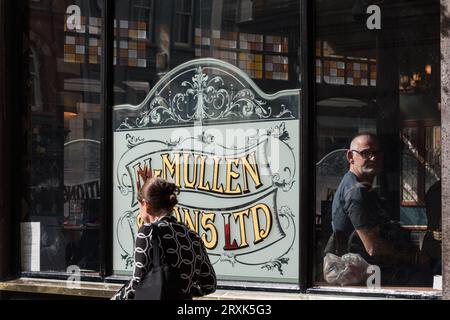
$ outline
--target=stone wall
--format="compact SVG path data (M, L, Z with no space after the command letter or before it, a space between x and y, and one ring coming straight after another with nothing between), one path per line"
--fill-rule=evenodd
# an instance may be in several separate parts
M442 229L443 233L442 250L443 282L443 299L450 299L450 197L448 196L450 193L450 0L441 0L441 89L442 141L442 215Z

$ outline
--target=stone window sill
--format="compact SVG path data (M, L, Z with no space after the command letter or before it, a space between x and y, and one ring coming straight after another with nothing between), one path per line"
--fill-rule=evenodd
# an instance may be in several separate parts
M406 290L400 290L396 288L376 290L370 290L358 288L326 287L318 287L309 289L307 294L259 291L233 290L217 290L214 294L199 298L194 298L197 300L326 300L385 299L401 298L402 299L441 299L442 296L441 291L433 290L414 290L413 288ZM107 283L101 282L80 282L78 286L72 286L69 281L28 278L21 278L14 280L0 282L0 291L18 293L66 296L85 298L110 299L122 286L122 284Z

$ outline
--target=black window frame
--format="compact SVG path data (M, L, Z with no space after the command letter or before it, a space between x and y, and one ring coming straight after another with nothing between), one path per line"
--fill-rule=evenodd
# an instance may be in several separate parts
M316 115L315 94L316 88L315 65L315 17L314 0L299 0L301 21L300 28L300 48L299 52L302 69L301 74L301 123L300 138L302 142L300 149L300 188L299 241L299 270L298 288L280 284L256 283L252 286L245 283L225 284L219 284L219 289L239 289L309 293L324 293L346 295L393 297L392 292L380 292L376 293L347 290L334 291L328 288L314 288L315 256L315 245L316 241L315 228L315 168L314 157L316 153ZM103 0L102 23L104 27L102 35L103 50L101 74L101 100L103 129L101 157L101 183L102 215L100 265L100 276L90 276L82 273L81 281L90 281L108 283L114 283L123 282L123 277L115 277L112 269L113 245L113 226L111 215L113 204L113 192L112 188L113 168L112 154L113 150L113 132L112 123L113 89L114 21L115 13L113 0ZM68 280L67 273L25 272L20 271L20 254L11 258L12 271L9 278L21 277ZM28 58L20 55L14 55L12 68L21 72L15 72L19 85L12 90L19 92L25 87L26 80L22 69L28 65L23 60ZM12 210L10 213L13 224L11 238L12 252L20 252L20 216L13 213L21 210ZM26 2L17 2L15 22L9 22L16 25L21 21L26 21ZM11 157L21 158L26 145L22 138L15 147ZM11 47L12 52L23 52L23 42L17 40ZM11 201L17 204L20 209L21 192L15 192ZM22 172L21 161L15 161L12 165L16 171ZM21 98L15 98L14 103L23 108L27 106ZM21 115L17 112L12 115L14 119L13 123L19 124ZM398 293L394 296L403 297L420 295ZM20 23L22 31L26 31L28 23ZM13 185L13 190L21 190L19 185ZM193 29L193 15L190 21ZM190 45L193 42L191 31Z
M115 9L113 0L103 0L102 23L103 27L101 36L103 47L101 74L101 97L103 132L101 139L101 201L102 205L101 246L99 275L81 274L81 281L86 281L110 283L121 283L126 277L115 275L112 270L113 252L113 225L110 213L113 208L113 135L112 118L114 70L113 60L114 52L114 29ZM298 282L288 284L278 283L258 282L254 284L231 281L219 281L219 288L228 289L238 289L247 288L251 290L261 290L287 292L300 292L305 293L311 282L308 254L311 241L306 241L310 235L308 226L310 218L307 212L311 212L309 188L302 187L307 185L313 176L307 176L312 172L308 168L313 162L308 159L309 149L312 145L308 139L311 126L314 122L314 115L308 106L311 102L307 100L306 87L309 82L312 56L308 45L301 45L302 49L299 53L304 71L301 75L302 93L300 99L300 108L305 116L301 118L300 123L301 129L299 138L304 142L299 151L299 155L302 181L300 189L305 191L299 193L301 213L298 218L301 228L298 239L300 252L299 275ZM16 266L20 277L48 279L67 280L69 274L61 272L26 272L20 271L20 261ZM307 10L312 10L307 4L310 0L305 1L300 0L300 13L303 22L300 27L300 34L303 39L313 40L307 16ZM195 0L192 3L191 28L194 24ZM182 43L174 43L178 46L189 46L189 44ZM193 43L191 34L190 44ZM174 16L176 11L174 6Z

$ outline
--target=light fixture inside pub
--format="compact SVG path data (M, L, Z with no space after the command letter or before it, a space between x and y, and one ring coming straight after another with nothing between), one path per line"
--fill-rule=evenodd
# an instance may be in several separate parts
M67 93L65 94L60 96L59 105L60 105L63 112L64 120L65 121L67 121L75 117L79 112L78 108L77 97Z
M408 94L417 94L422 93L426 90L430 89L431 85L431 81L432 67L429 63L424 67L424 71L416 71L409 73L401 73L399 79L399 89L401 93Z
M66 106L68 105L64 106L64 120L67 120L72 118L76 116L77 116L77 110L76 106Z

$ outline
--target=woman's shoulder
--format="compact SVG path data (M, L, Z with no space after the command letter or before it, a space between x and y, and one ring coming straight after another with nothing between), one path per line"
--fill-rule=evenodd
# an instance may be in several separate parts
M150 234L152 230L154 227L154 225L152 224L148 224L146 223L144 224L139 228L138 233L144 234L146 235Z
M192 230L185 224L180 222L173 216L169 216L162 218L159 223L159 227L164 230L171 229L180 235L184 235L194 239L200 239L200 237L196 232Z

